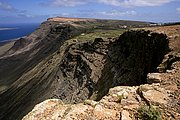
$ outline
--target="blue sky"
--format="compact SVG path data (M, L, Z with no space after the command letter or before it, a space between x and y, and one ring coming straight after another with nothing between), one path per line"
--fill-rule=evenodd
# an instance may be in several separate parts
M46 20L47 18L52 17L59 16L66 17L70 17L93 18L100 18L111 19L130 20L145 21L156 22L180 22L180 0L0 0L0 23L30 23L34 22L39 23Z

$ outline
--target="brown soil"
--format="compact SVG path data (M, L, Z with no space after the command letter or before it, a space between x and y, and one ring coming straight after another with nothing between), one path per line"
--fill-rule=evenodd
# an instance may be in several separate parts
M143 29L150 30L157 32L166 34L169 38L169 45L170 49L176 51L180 52L180 25L174 25L170 26L166 26L154 27L145 28Z
M95 19L91 19L81 18L69 18L61 17L58 17L54 18L49 18L48 21L56 21L69 22L82 21L97 21Z
M0 47L0 56L4 54L6 52L14 45L15 41L10 41L12 42L9 42L1 46Z

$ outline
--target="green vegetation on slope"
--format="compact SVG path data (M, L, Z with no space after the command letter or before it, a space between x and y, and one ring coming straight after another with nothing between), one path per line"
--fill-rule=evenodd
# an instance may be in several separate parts
M160 109L158 108L156 108L152 106L141 106L138 111L138 116L139 114L140 119L145 120L162 120L161 113Z
M94 32L90 33L83 33L80 35L73 38L73 39L71 40L76 39L79 41L85 41L94 40L96 38L103 38L104 39L117 37L122 34L122 33L126 31L126 29L118 29L116 30L95 30Z

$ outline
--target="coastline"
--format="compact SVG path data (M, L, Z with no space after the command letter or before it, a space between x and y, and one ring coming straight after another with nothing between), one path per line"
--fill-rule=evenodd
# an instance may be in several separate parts
M4 45L9 43L12 42L13 42L21 38L27 37L25 36L21 36L23 37L13 38L15 39L2 40L0 42L0 47L4 46Z
M20 24L0 24L0 43L3 43L8 41L12 41L12 40L20 38L28 35L32 33L39 27L39 23L21 23L23 24L18 23Z
M0 56L1 56L7 52L12 46L13 48L13 46L16 41L17 40L21 38L23 38L27 36L23 36L21 37L7 40L4 40L0 41Z

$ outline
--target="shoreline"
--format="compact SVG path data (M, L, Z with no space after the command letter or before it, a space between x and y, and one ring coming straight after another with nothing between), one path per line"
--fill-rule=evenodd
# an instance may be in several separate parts
M11 42L15 41L15 38L14 40L2 41L0 41L0 47L1 47Z
M0 40L0 43L4 42L8 42L16 40L22 38L26 37L27 36L23 36L21 37L15 38L4 40Z
M27 36L23 36L21 37L20 37L12 39L4 40L0 41L0 47L11 42L18 40L18 39L26 37Z

